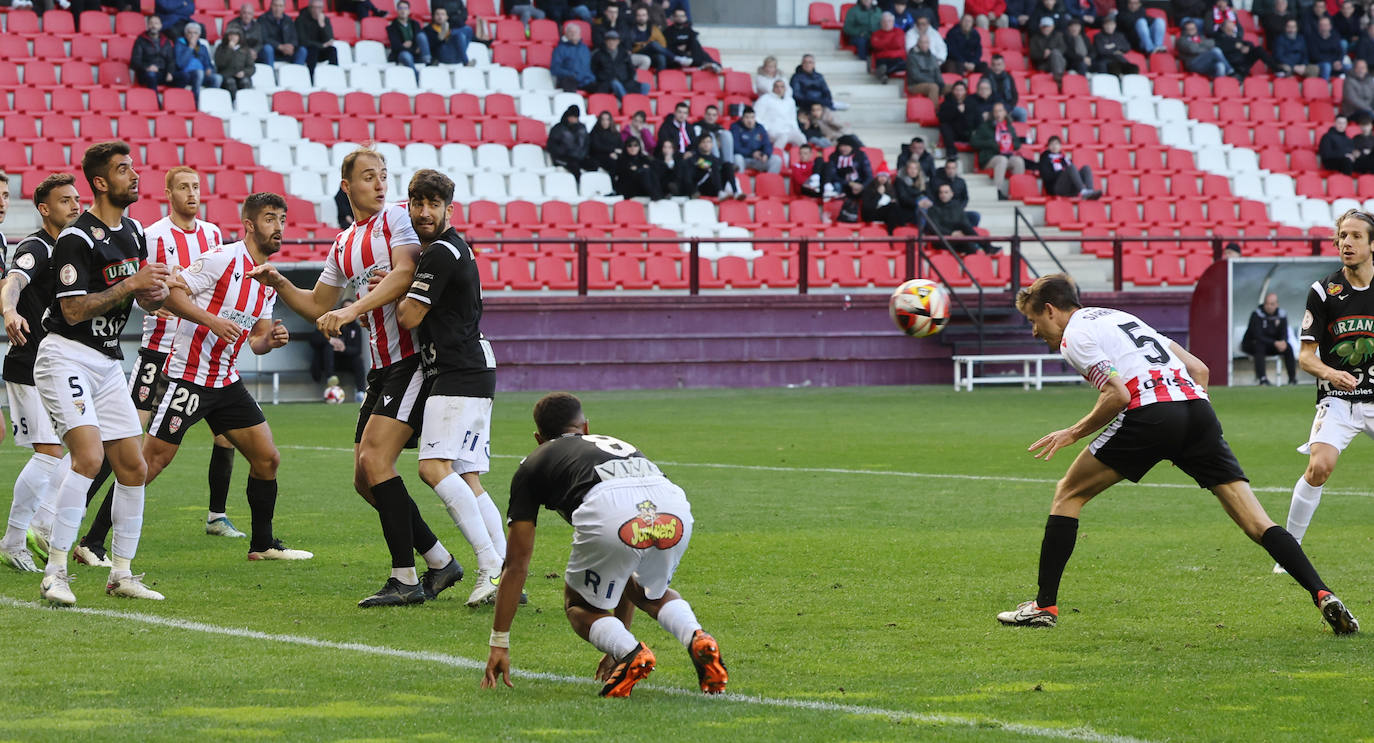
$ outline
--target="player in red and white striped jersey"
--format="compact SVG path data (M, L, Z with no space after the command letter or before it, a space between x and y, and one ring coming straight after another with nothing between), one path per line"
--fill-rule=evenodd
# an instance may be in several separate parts
M365 147L347 155L341 165L342 188L348 198L356 221L335 240L319 280L309 292L295 286L269 265L258 266L250 275L278 291L280 297L293 311L315 322L325 336L338 336L340 328L366 314L368 318L373 364L355 432L354 487L377 510L392 560L391 577L408 586L423 585L423 598L432 598L462 577L462 569L425 523L394 466L403 448L413 447L423 419L422 371L413 333L398 327L394 307L410 287L420 247L405 206L387 204L387 169L383 156ZM418 594L412 590L403 602L381 591L359 602L365 607L414 603ZM421 579L415 571L414 553L419 551L430 568ZM357 302L335 310L341 298L356 292Z
M1155 464L1167 459L1219 499L1225 510L1250 538L1259 544L1307 590L1336 634L1356 633L1359 623L1322 581L1293 535L1270 519L1253 494L1245 474L1222 435L1222 430L1205 392L1209 369L1200 360L1135 316L1114 309L1081 306L1075 284L1063 273L1041 277L1017 296L1017 307L1031 323L1034 336L1060 352L1100 393L1093 409L1073 426L1047 434L1028 448L1039 458L1050 459L1055 452L1106 426L1105 430L1077 456L1057 486L1041 546L1038 597L997 616L1004 625L1053 627L1057 622L1057 593L1062 574L1075 545L1080 511L1090 499L1125 478L1137 483Z
M252 519L248 560L313 558L312 553L287 548L271 532L276 501L279 454L262 411L239 377L235 360L246 343L259 356L288 343L289 335L282 323L271 319L276 291L248 277L248 272L280 250L286 215L285 198L273 193L251 194L242 206L243 240L206 253L182 271L168 301L168 308L184 319L178 324L170 355L163 370L168 386L159 402L143 446L149 485L173 459L188 428L204 418L216 436L224 436L251 464L246 491Z

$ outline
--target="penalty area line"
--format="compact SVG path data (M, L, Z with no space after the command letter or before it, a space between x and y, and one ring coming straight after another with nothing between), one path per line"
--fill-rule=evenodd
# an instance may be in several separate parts
M0 595L0 607L80 614L206 634L349 652L436 664L473 671L483 671L486 666L485 662L450 654L426 651L415 651L351 642L339 642L297 635L268 633L249 629L219 626L202 622L124 611L78 607L59 609ZM924 713L813 700L777 698L728 693L711 698L725 703L886 718L893 721L972 728L993 728L1020 735L1097 743L1149 743L1141 739L1098 732L1089 727L1057 728L1038 726L995 719ZM512 669L513 678L595 688L600 683L587 678L559 674ZM675 696L702 696L698 691L641 684L638 688Z
M928 473L905 471L820 467L795 467L772 465L754 465L700 462L683 462L655 460L657 464L673 467L688 467L745 471L814 474L827 474L877 476L919 479L935 479L1055 485L1059 478L1042 478L954 473ZM1198 490L1198 485L1181 483L1131 483L1125 480L1121 486L1161 489L1175 489ZM289 450L337 452L353 453L353 449L337 447L279 445L278 449ZM1322 492L1330 495L1374 497L1374 493L1367 491L1327 489ZM1252 490L1257 493L1280 493L1291 494L1293 488L1276 486L1258 487L1252 486ZM524 459L519 455L492 454L491 459Z

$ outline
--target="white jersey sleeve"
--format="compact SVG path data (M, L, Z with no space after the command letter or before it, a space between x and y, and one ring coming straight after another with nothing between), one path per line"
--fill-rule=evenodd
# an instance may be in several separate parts
M180 276L190 289L193 299L203 310L208 303L208 298L201 300L201 295L215 285L223 274L229 262L233 257L233 253L221 249L217 249L203 255L181 272Z
M1061 356L1090 383L1099 390L1105 386L1111 378L1120 376L1113 362L1096 337L1102 326L1093 322L1080 328L1066 329L1061 346Z
M1130 395L1129 409L1160 402L1207 399L1206 393L1191 377L1183 361L1173 353L1171 340L1134 315L1110 308L1084 307L1074 313L1065 329L1061 349L1062 356L1093 385L1101 390L1113 377L1119 377Z
M387 207L385 216L390 234L389 244L394 253L395 247L408 245L419 246L420 240L413 227L407 207L398 203Z
M336 287L344 287L347 281L346 275L339 265L340 257L342 253L342 240L346 235L350 235L352 231L344 231L331 247L323 269L318 281L326 285Z

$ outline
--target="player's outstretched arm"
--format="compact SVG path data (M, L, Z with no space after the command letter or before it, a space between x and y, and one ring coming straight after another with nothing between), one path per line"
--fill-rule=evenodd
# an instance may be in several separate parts
M1175 342L1170 342L1170 350L1183 362L1190 377L1205 391L1209 383L1210 371L1205 363Z
M189 321L206 327L218 337L231 343L237 340L243 331L238 324L230 320L209 314L207 310L201 308L192 300L189 289L184 283L179 282L174 284L165 304L166 309L175 315Z
M514 687L510 680L509 633L528 572L535 536L535 523L531 521L513 521L509 528L506 557L496 598L489 659L481 684L481 688L496 688L498 679L510 687Z
M301 289L285 277L270 262L257 266L248 272L248 276L277 291L278 295L294 312L313 323L337 304L342 292L342 288L319 282L309 291Z
M81 323L103 314L126 302L131 295L137 295L139 304L149 311L155 311L161 307L166 296L158 297L158 293L166 291L166 282L172 277L165 263L145 263L134 275L98 293L64 297L60 301L60 307L67 322L73 325Z
M1354 390L1358 385L1358 380L1348 372L1330 367L1321 360L1318 343L1314 341L1302 341L1298 356L1298 365L1304 371L1340 390L1349 392Z
M249 344L254 353L258 355L263 355L276 348L280 348L289 342L289 333L281 320L264 318L257 321L252 329L249 339Z
M401 298L412 283L415 267L415 254L420 250L418 245L397 246L392 249L392 267L385 277L352 305L330 311L319 317L316 325L322 333L331 337L339 335L341 328L364 314L394 302Z
M29 331L28 323L17 310L17 306L20 295L29 282L27 276L22 273L17 272L6 278L0 286L0 309L3 313L5 331L12 344L22 346L27 343L26 335Z
M1027 448L1029 452L1035 453L1036 458L1048 461L1054 453L1103 427L1122 411L1130 401L1130 394L1118 376L1110 376L1101 388L1099 396L1092 410L1072 427L1047 434Z
M397 321L403 329L413 329L419 326L430 309L430 305L410 297L405 297L397 304Z

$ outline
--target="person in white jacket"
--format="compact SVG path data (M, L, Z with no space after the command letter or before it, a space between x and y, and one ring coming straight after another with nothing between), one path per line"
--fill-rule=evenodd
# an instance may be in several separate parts
M775 56L769 55L763 62L762 66L757 70L753 77L755 94L759 96L765 96L770 94L774 88L774 82L782 81L786 90L786 97L791 100L792 94L790 87L786 85L788 78L778 68L778 62Z
M919 16L912 27L907 30L905 38L906 49L909 51L916 46L917 40L922 34L929 40L931 53L943 64L948 56L947 46L945 41L936 28L932 27L928 19L924 16Z
M797 123L796 106L790 95L790 87L781 79L776 79L771 91L761 96L754 104L756 119L769 133L775 146L784 147L803 144L806 140Z

